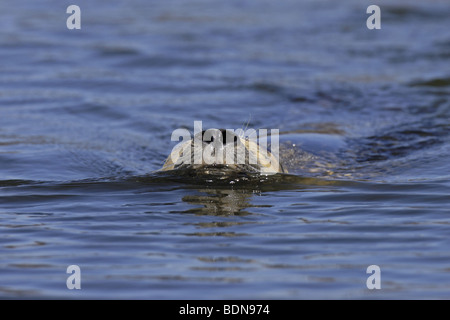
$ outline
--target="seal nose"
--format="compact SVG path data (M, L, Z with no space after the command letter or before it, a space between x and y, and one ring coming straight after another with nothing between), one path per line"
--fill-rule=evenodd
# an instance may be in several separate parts
M211 136L211 138L205 140L204 135L206 131L204 129L202 132L202 140L207 143L211 143L215 141L216 137L218 137L219 141L224 145L228 144L229 143L236 143L238 139L237 135L233 132L225 129L217 129L217 134Z

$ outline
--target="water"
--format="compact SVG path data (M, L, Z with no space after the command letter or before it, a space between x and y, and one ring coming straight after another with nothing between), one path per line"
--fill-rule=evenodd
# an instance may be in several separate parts
M77 1L82 11L82 30L67 30L65 9L73 2L50 0L34 3L18 0L12 5L0 3L0 298L241 299L450 299L450 161L450 68L450 5L445 1L377 1L382 11L382 30L367 30L367 1L285 1L281 3L270 1L129 1L112 5L107 1ZM249 181L218 181L155 174L175 144L169 138L175 128L193 129L194 120L202 120L204 128L257 128L280 128L291 174ZM381 267L381 290L369 290L366 285L368 265ZM68 265L80 266L82 290L67 290Z

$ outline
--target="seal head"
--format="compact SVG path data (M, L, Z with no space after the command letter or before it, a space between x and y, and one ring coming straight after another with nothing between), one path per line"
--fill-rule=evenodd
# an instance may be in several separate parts
M254 174L261 174L266 175L278 173L288 173L282 166L275 155L270 152L265 146L257 143L256 139L247 138L240 136L229 130L221 129L209 129L195 135L193 139L179 143L173 150L166 160L160 171L181 170L193 170L198 174L224 176L237 173Z

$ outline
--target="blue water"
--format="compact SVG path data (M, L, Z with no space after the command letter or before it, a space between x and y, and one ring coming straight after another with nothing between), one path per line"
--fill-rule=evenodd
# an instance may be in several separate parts
M127 299L450 299L450 68L450 4L446 1L380 1L382 29L369 31L366 26L368 1L207 1L152 1L136 0L112 4L108 1L18 1L0 4L0 298ZM176 143L169 140L175 128L191 129L198 119L205 128L279 128L289 174L245 181L217 181L156 173ZM66 8L73 3L81 7L81 30L66 29ZM66 288L68 265L79 265L81 272L81 290ZM377 264L381 271L381 289L368 289L366 268Z

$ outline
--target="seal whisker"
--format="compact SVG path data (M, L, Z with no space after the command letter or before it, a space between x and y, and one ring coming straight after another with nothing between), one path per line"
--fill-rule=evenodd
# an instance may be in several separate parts
M248 120L245 126L245 129L244 127L244 123L242 127L243 127L242 131L241 131L239 136L237 137L241 138L245 136L245 132L248 128L249 124L251 120L251 114L250 112Z

